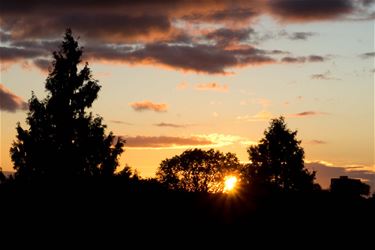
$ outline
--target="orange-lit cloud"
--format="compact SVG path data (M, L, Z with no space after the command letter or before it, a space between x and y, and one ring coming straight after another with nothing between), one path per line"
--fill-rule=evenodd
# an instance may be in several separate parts
M164 103L154 103L150 101L146 100L144 101L129 103L129 106L133 108L135 111L139 111L139 112L143 111L147 111L147 110L151 111L160 112L166 112L168 108L168 105Z
M20 97L14 94L1 83L0 84L0 110L1 110L9 112L15 112L18 110L26 110L28 106L26 102Z

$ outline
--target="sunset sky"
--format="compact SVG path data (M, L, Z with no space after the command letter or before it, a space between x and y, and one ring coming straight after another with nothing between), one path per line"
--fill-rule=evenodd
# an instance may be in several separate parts
M297 130L305 152L306 166L318 171L318 180L325 188L329 183L329 178L344 175L361 178L375 187L374 130L374 85L375 60L374 34L375 0L265 0L241 1L209 0L205 1L183 0L170 1L156 0L130 1L114 0L100 1L3 0L0 7L1 63L0 97L1 125L0 166L6 171L12 171L9 149L16 134L15 128L18 121L25 127L27 102L33 90L40 99L45 96L44 85L51 59L51 52L57 49L66 28L70 27L84 48L84 58L102 87L92 109L92 113L101 115L108 126L108 130L125 137L127 144L121 158L121 169L126 163L138 170L141 176L151 177L162 160L194 147L214 148L224 152L235 152L242 162L248 161L247 148L260 140L271 119L283 115L290 129Z

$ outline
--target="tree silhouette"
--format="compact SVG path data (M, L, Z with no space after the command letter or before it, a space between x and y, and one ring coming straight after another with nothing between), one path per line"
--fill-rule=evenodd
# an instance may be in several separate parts
M124 140L116 139L111 132L105 136L106 125L102 124L102 118L86 111L92 106L93 101L97 98L100 87L97 81L93 79L87 63L79 71L78 66L81 62L81 58L83 50L73 36L71 30L67 29L62 43L58 51L53 53L54 60L45 84L47 95L45 99L39 100L33 93L29 103L29 111L27 117L27 123L30 129L23 129L18 122L17 129L17 140L13 142L10 152L16 174L17 179L30 179L42 177L54 177L105 176L109 176L113 174L118 164L118 157L123 151Z
M259 144L248 148L250 163L247 170L248 180L256 184L264 185L286 191L289 190L312 190L314 186L315 172L311 173L304 167L304 150L300 145L301 141L296 140L297 131L290 131L287 127L284 118L280 117L281 118L271 120L269 129L264 132L265 137L260 140Z
M185 151L180 155L162 161L157 172L157 179L162 183L168 186L169 188L177 190L183 190L191 192L218 192L223 191L224 185L224 176L231 174L236 174L238 175L241 169L241 165L235 154L231 153L224 154L218 151L211 149L207 151L200 149L190 149Z

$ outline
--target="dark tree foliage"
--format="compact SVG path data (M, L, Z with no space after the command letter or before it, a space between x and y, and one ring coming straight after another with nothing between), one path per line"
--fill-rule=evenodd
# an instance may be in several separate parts
M180 155L162 161L157 172L157 179L162 183L166 185L171 189L178 190L184 190L190 192L218 192L223 191L224 185L224 177L231 174L238 175L241 170L241 165L235 154L231 153L224 154L218 151L211 149L206 151L201 149L190 149L185 151Z
M93 79L87 63L79 71L78 66L81 62L81 58L83 50L74 38L70 29L68 29L59 50L53 53L54 60L45 84L47 95L43 100L39 100L33 93L29 103L29 111L27 117L27 123L30 129L23 129L18 123L17 128L17 139L13 144L10 151L17 179L30 179L44 177L64 178L69 177L92 176L112 176L118 164L118 157L123 151L124 140L114 138L112 132L105 136L106 125L102 124L102 118L94 115L86 110L91 107L98 94L100 87L97 81Z
M264 133L264 138L260 140L259 144L248 148L250 162L247 173L249 182L274 188L286 191L292 191L312 190L314 187L315 172L311 173L304 167L304 151L300 144L302 142L296 139L297 131L292 131L287 128L284 118L280 116L280 118L271 120L269 128Z

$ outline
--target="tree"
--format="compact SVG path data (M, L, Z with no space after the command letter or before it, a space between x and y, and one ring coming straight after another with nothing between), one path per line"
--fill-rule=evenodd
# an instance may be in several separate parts
M248 148L248 152L250 161L247 172L249 182L252 182L256 184L264 185L286 191L291 190L297 191L300 190L312 190L315 177L315 172L310 173L304 166L304 150L300 145L301 141L296 140L297 131L292 131L287 128L284 118L280 117L281 118L271 120L269 129L264 132L264 138L260 140L259 144Z
M112 176L118 164L118 157L123 151L124 141L110 133L105 135L106 125L102 124L102 118L86 111L92 106L93 101L97 98L100 87L97 81L93 79L87 62L79 72L78 68L83 51L74 38L70 29L68 29L59 50L53 53L54 60L45 84L47 95L43 100L39 100L33 93L29 103L29 110L26 121L30 129L23 129L18 122L17 129L17 139L13 143L10 151L17 179L30 179L42 177L54 177L105 176Z
M237 175L240 173L241 165L235 154L230 153L224 154L218 151L211 149L207 151L199 149L190 149L185 151L180 155L162 161L157 172L157 179L162 183L175 190L183 190L191 192L218 192L223 191L224 185L224 178L228 175Z

